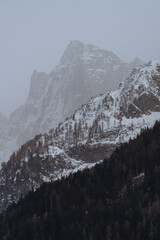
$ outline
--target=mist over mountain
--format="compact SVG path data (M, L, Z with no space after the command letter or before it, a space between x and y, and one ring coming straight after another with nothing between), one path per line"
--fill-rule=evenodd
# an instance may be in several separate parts
M85 104L73 113L71 117L59 124L57 128L50 130L48 134L42 134L38 135L33 139L21 146L17 153L13 153L8 162L3 165L0 174L0 210L4 209L10 203L18 200L21 194L25 195L30 189L39 187L41 183L48 181L52 181L73 172L100 161L105 157L110 155L116 147L132 138L136 137L140 133L142 129L150 127L154 125L155 121L160 119L160 58L143 65L136 67L128 78L124 82L120 84L118 90L112 91L93 97Z
M33 1L17 0L0 0L0 151L0 240L160 240L160 46L160 33L159 29L160 21L160 0L111 1L107 0L97 1L86 0L78 1L73 0L51 1L37 0Z
M117 89L120 82L124 81L129 75L135 66L142 64L142 60L136 59L130 63L125 63L113 53L109 51L100 49L90 44L86 45L78 41L71 41L67 47L59 63L56 67L49 75L42 72L39 73L35 70L31 78L30 89L26 103L12 113L9 119L5 121L5 128L0 122L0 129L3 129L3 133L0 138L0 162L8 160L11 153L27 140L32 138L37 134L44 133L57 126L59 122L64 121L66 117L68 117L83 104L87 102L92 97L98 94Z

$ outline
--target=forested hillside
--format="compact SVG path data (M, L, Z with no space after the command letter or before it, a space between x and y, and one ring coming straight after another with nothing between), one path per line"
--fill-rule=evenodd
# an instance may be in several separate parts
M11 155L10 159L7 163L3 163L0 172L0 211L6 209L8 205L14 201L18 201L21 193L24 196L29 190L37 188L44 182L57 180L56 179L85 166L88 164L97 162L110 155L120 143L129 141L129 139L137 136L143 128L154 126L155 121L160 119L160 59L157 59L141 66L136 67L130 76L120 85L118 90L102 94L92 98L80 108L75 111L73 115L58 125L58 127L49 131L49 133L37 135L34 139L30 140L21 146L19 150Z
M22 240L35 239L39 240L43 239L56 240L95 240L108 239L106 240L151 239L156 240L160 239L160 122L156 122L153 128L145 130L136 139L124 144L113 153L109 159L105 159L102 164L98 164L94 167L71 175L53 183L44 183L36 192L32 191L23 199L16 204L12 204L0 217L0 239L11 239Z

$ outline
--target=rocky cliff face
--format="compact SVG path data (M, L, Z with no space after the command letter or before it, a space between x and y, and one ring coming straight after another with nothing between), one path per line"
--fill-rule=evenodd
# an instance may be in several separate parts
M147 64L135 68L129 78L126 79L124 83L120 84L118 90L105 93L91 99L74 113L71 117L67 119L56 128L50 130L48 134L42 134L38 135L32 140L21 146L18 152L13 154L8 162L3 165L0 174L0 208L3 209L12 201L17 201L21 193L24 194L32 188L37 188L42 182L54 180L73 171L94 164L93 159L98 162L111 153L121 142L125 142L134 137L144 128L153 126L156 120L160 120L160 58Z
M105 93L109 90L114 90L118 88L119 83L125 79L131 72L135 66L142 63L139 59L135 59L132 63L125 63L118 58L114 53L100 49L92 45L85 45L78 41L72 41L67 47L59 63L56 67L49 75L42 72L38 73L35 70L31 78L30 90L28 98L25 104L12 113L8 122L8 130L3 133L4 137L1 142L2 146L0 149L0 162L8 160L11 153L27 140L32 138L37 134L44 133L57 126L59 122L64 121L66 117L68 117L83 104L88 101L91 97L101 93Z

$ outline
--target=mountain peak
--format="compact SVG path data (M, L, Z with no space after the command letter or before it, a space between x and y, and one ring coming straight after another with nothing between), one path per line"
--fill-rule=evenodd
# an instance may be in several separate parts
M156 58L158 59L151 60L149 63L150 65L155 66L159 66L160 64L160 58Z
M137 57L134 59L134 64L135 62L138 66L139 65L146 63Z
M84 46L84 45L81 41L75 40L71 40L73 41L69 41L71 42L69 43L67 48L72 48Z
M143 114L149 114L150 111L156 112L160 112L160 88L159 84L160 76L160 59L156 59L149 62L149 63L137 66L132 72L129 78L125 80L125 81L122 87L121 106L123 105L124 111L129 117L131 112L136 114L136 116L139 116Z
M143 72L144 72L144 71L149 73L149 72L153 71L151 70L157 71L157 67L160 66L160 58L155 59L151 60L147 63L145 63L141 65L136 65L138 66L134 69L137 70L138 69L139 70Z
M79 41L75 40L74 41L70 41L70 43L68 44L60 61L60 64L64 65L70 63L74 62L82 56L84 47L84 44Z
M46 74L43 72L34 71L31 78L29 95L26 103L14 112L11 116L9 120L11 124L11 131L6 133L7 138L8 140L8 133L10 138L14 137L14 141L18 146L39 133L43 133L48 131L52 128L57 126L59 122L63 122L65 118L70 116L77 109L83 104L84 104L92 97L109 90L116 90L120 82L124 81L126 77L128 77L135 66L135 64L126 63L122 61L113 53L107 50L101 49L91 44L84 44L80 41L74 40L69 43L59 63L56 67L50 74ZM0 159L7 160L2 154L16 149L13 144L7 140L4 146L0 148Z

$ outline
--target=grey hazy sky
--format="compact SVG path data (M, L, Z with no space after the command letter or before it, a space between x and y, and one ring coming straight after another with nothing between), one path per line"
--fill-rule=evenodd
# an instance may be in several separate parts
M160 0L0 0L0 112L8 116L11 112L24 103L27 97L29 89L30 77L34 69L41 71L50 72L58 62L63 52L70 40L79 40L85 43L91 43L99 47L112 51L119 56L122 60L131 61L136 57L138 57L145 61L160 57Z

